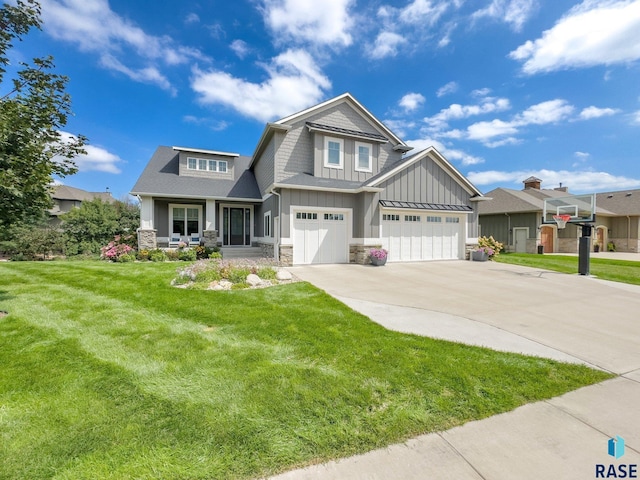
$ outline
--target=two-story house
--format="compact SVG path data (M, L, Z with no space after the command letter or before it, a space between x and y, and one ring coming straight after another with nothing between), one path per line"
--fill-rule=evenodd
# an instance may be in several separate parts
M464 258L469 246L477 243L477 200L483 198L481 192L432 147L407 157L411 148L374 116L349 93L337 97L267 125L251 158L236 153L180 147L159 147L130 193L139 197L141 204L140 249L166 246L171 235L199 234L205 244L239 248L261 247L264 254L289 264L366 262L368 249L380 245L389 250L389 261L410 261Z

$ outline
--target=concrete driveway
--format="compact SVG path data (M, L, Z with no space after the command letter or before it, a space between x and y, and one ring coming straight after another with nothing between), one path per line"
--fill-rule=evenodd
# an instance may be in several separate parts
M422 263L388 264L384 267L342 265L295 267L290 269L295 275L314 284L388 328L508 350L585 363L616 373L618 377L556 398L527 405L512 411L445 431L423 435L406 442L357 456L288 472L273 478L279 480L379 479L534 480L550 478L573 480L614 477L597 476L598 469L618 468L622 464L635 466L635 476L640 469L640 288L589 278L496 263L455 261ZM618 459L608 455L608 442L618 435L626 441L626 453Z
M392 329L487 346L500 350L515 351L569 361L581 361L618 374L624 374L640 369L640 287L598 280L591 277L564 274L492 262L449 261L445 262L390 263L383 267L352 265L322 265L290 268L292 274L315 285L378 322Z

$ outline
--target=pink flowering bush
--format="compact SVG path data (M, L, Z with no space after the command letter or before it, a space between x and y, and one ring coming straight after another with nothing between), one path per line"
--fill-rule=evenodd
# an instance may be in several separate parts
M118 261L121 259L128 259L130 255L135 255L135 251L131 246L126 243L122 243L126 240L119 235L118 235L106 246L101 248L101 259L112 261Z

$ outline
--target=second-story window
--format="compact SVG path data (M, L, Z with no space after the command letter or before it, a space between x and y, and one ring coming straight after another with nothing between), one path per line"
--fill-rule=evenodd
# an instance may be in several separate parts
M190 170L194 170L227 173L227 161L223 160L210 160L188 157L187 160L187 168Z
M355 144L355 171L372 172L372 146L369 144L357 142Z
M324 166L330 168L334 168L343 169L344 143L342 139L335 138L329 137L325 137Z

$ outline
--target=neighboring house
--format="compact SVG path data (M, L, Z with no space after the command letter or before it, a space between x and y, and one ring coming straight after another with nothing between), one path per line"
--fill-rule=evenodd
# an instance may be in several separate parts
M74 208L80 207L83 201L90 201L100 197L101 201L112 203L114 200L110 192L90 192L65 185L54 186L52 194L53 206L48 212L50 216L49 223L53 226L58 226L61 222L59 216L68 212Z
M179 147L159 147L131 191L141 201L140 248L166 247L174 232L182 237L199 234L205 245L219 245L225 248L260 248L263 254L289 264L366 262L368 249L381 245L389 249L389 261L463 259L471 245L477 243L477 202L483 195L433 147L407 157L402 156L412 149L348 93L266 125L251 158L235 153Z
M524 180L524 190L498 188L484 194L489 200L479 204L480 234L493 237L504 244L507 251L535 253L541 245L545 253L577 253L581 231L581 227L568 223L565 229L558 229L556 225L542 224L543 204L545 198L570 196L567 187L548 189L541 189L542 180L532 177ZM640 225L640 190L596 193L596 217L592 234L592 250L603 251L612 243L617 251L638 252L640 247L639 235Z

